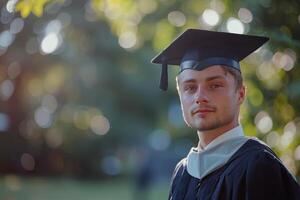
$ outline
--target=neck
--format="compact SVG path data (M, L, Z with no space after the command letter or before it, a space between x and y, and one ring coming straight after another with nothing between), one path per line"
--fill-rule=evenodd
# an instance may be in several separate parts
M198 149L202 149L204 148L215 139L219 136L232 129L238 126L238 122L234 122L236 123L230 123L224 126L209 130L201 131L198 130L197 132L199 140L198 147Z

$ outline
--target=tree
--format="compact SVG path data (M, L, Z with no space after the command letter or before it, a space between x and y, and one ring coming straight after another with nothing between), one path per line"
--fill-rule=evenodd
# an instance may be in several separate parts
M175 141L183 137L195 138L195 134L183 125L174 83L167 94L157 90L160 68L150 64L150 58L160 51L175 37L184 30L191 27L214 30L239 32L269 36L271 40L267 45L241 63L248 92L248 97L242 108L242 122L246 133L264 140L277 152L290 170L299 176L300 145L299 134L300 127L299 116L299 69L297 59L300 50L299 39L299 4L295 1L246 1L234 0L225 2L216 0L199 2L191 0L184 1L142 0L94 0L86 2L43 0L34 1L24 0L18 2L10 0L3 6L10 5L17 13L6 14L12 18L5 26L12 26L12 21L17 19L26 21L21 33L13 36L15 39L9 47L0 63L9 67L16 58L22 70L16 89L19 93L14 95L23 102L13 103L19 105L18 110L23 110L15 124L26 124L26 138L30 131L40 136L29 136L25 143L27 148L35 147L34 152L40 152L42 148L50 152L53 148L58 149L73 160L82 160L92 171L99 163L97 158L111 153L115 155L118 149L128 149L140 142L147 142L145 135L149 135L157 129L165 129ZM50 106L52 101L58 105L53 113L44 113L42 104ZM171 71L171 81L177 74L175 67ZM48 116L48 120L36 122L39 117ZM11 108L7 110L12 118L16 112ZM34 94L28 95L26 87ZM87 159L86 154L96 155ZM13 101L9 98L4 104ZM23 19L18 18L18 11ZM10 132L19 132L17 129ZM2 68L2 74L6 73ZM40 142L32 144L36 140Z

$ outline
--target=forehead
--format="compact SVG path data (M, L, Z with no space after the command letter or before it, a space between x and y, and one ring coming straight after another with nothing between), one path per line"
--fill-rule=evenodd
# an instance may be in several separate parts
M226 73L225 72L223 68L219 65L213 65L215 66L211 66L200 71L195 70L191 69L187 69L181 72L177 77L177 79L179 83L190 80L197 80L201 81L202 80L206 80L210 78L214 78L227 79Z

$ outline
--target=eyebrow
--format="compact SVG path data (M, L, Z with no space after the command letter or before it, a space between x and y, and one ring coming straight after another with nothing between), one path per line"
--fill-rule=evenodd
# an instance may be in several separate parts
M217 76L213 76L205 78L205 81L211 81L217 79L225 79L225 77L221 75L215 75ZM188 79L186 80L185 80L181 83L192 83L197 82L196 79Z
M217 75L215 76L208 77L204 80L209 81L217 79L225 79L225 77L221 75Z
M197 81L194 79L188 79L186 80L185 80L181 83L193 83Z

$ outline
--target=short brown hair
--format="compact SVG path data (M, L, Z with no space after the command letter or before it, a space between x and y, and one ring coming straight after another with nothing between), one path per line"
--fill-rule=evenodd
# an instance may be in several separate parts
M225 74L229 73L230 74L233 76L236 84L236 90L242 87L243 85L243 79L241 73L241 72L231 67L223 66L221 66L222 68L225 72Z

